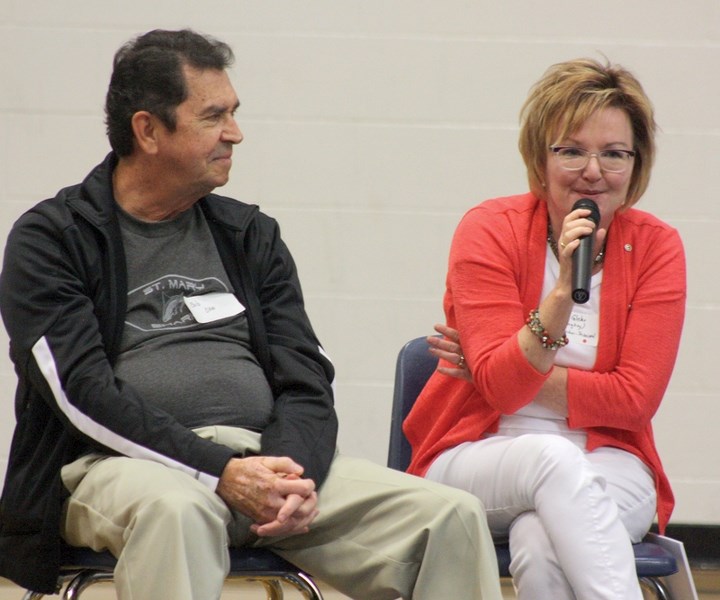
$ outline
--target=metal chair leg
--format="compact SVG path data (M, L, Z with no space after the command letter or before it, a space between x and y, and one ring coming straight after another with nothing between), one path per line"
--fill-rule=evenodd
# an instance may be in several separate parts
M265 589L267 600L283 600L284 594L280 582L276 579L266 579L259 581Z
M248 581L253 581L262 583L265 588L267 596L267 600L282 600L284 596L282 588L279 582L282 581L292 586L301 593L306 600L323 600L322 593L312 579L302 572L294 573L282 572L284 573L274 573L267 575L258 575L243 577Z
M62 600L77 600L82 592L89 586L99 582L108 581L113 581L113 571L87 570L83 570L74 577L68 584L62 597Z
M650 590L658 600L672 600L672 598L669 591L661 579L653 577L641 577L639 580L641 584Z
M299 572L295 574L284 574L283 579L300 591L307 600L323 600L322 594L313 580L309 576L302 572Z

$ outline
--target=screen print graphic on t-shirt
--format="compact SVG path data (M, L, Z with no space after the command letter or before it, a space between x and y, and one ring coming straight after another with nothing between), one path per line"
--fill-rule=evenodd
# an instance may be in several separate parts
M192 327L198 324L187 307L184 300L186 296L200 295L215 292L230 293L230 288L217 277L207 277L200 280L177 274L168 274L128 292L128 306L133 308L127 315L126 325L142 331L156 331Z
M251 349L247 318L239 302L233 297L239 310L224 318L198 323L184 300L188 297L210 297L214 294L231 294L233 290L201 210L196 207L167 222L155 223L140 222L125 214L119 214L128 268L128 288L126 321L119 358L115 366L116 376L130 383L142 397L161 406L185 426L230 425L262 430L269 421L273 405L272 391Z

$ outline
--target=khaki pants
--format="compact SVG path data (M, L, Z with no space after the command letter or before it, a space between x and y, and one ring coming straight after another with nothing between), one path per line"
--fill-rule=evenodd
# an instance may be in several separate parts
M227 545L267 547L347 595L358 600L433 599L443 598L501 600L495 552L481 505L471 494L357 459L337 455L319 494L319 514L309 533L281 538L258 538L249 532L249 519L230 510L217 494L191 477L151 461L95 455L79 459L63 469L63 479L70 492L62 534L69 544L109 550L118 558L114 581L121 600L172 598L176 600L210 600L219 598L229 567ZM242 452L259 452L260 435L242 429L226 427L206 427L196 433Z

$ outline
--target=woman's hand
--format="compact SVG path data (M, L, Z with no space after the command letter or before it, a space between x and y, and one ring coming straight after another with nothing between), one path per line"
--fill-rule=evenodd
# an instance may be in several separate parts
M567 279L568 286L572 265L572 257L580 244L580 239L589 236L595 229L594 252L593 256L597 256L603 247L607 229L601 229L589 218L591 211L585 208L579 208L568 213L563 220L561 229L556 242L557 257L561 268L561 278Z
M439 366L437 370L446 375L470 382L472 382L472 376L463 356L458 331L446 325L436 324L433 329L445 337L428 336L427 340L430 347L429 352L435 356L457 366L455 368Z
M430 346L430 351L433 355L458 366L454 368L446 367L438 367L438 371L446 375L470 382L472 382L472 375L464 359L458 331L446 325L436 324L433 328L445 337L428 336L427 340ZM567 396L567 368L555 367L549 378L545 383L534 400L537 404L545 407L564 417L568 417Z

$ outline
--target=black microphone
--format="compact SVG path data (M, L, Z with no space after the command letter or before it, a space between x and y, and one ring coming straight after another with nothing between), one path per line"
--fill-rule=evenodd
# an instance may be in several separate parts
M572 210L583 208L591 211L586 218L594 222L596 226L591 234L580 238L580 242L572 257L572 298L575 303L580 304L584 304L589 300L593 262L593 250L595 238L595 232L600 220L600 213L597 205L593 200L586 198L580 198L573 206Z

